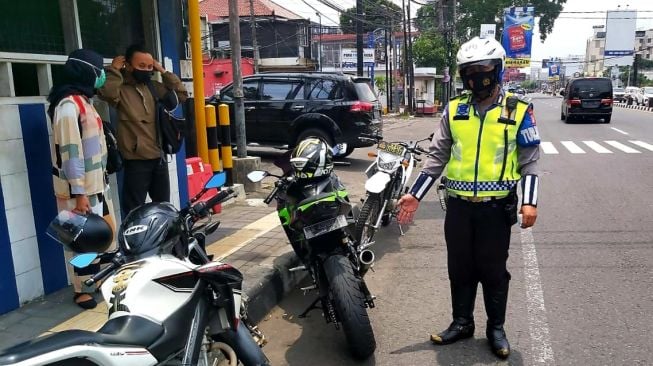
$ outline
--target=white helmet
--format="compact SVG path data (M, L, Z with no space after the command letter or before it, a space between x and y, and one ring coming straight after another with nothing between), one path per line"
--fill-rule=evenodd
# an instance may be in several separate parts
M500 65L499 73L502 74L505 67L505 62L506 52L500 43L493 38L479 38L478 36L463 44L462 44L457 54L457 64L460 71L466 66L479 65Z

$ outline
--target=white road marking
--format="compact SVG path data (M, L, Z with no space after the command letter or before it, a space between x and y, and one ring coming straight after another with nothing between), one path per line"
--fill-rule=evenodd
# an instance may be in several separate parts
M629 140L630 143L637 145L646 149L650 151L653 151L653 145L649 144L645 142L634 140Z
M625 135L629 135L628 133L619 129L612 127L610 128L620 133Z
M612 153L612 151L611 151L594 141L583 141L583 143L584 143L593 150L597 152L597 153L606 154Z
M540 146L545 154L557 154L559 153L557 149L555 147L552 142L541 142Z
M609 141L604 141L608 144L614 147L627 153L641 153L641 152L637 150L623 144L616 141L611 141L613 140Z
M526 285L526 296L529 326L534 364L551 365L555 364L553 349L552 349L542 287L541 283L536 250L531 229L521 229L521 236L522 250L524 265L524 274Z
M561 141L561 144L567 148L572 154L583 154L586 152L573 142L571 141Z

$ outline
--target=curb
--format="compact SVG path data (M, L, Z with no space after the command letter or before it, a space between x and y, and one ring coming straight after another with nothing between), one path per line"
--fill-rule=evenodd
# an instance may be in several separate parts
M294 290L297 286L306 276L308 272L302 271L290 272L289 269L300 265L300 260L291 249L275 259L271 266L261 265L254 269L250 270L248 275L244 281L244 291L249 299L248 302L248 315L252 322L256 324L260 323L275 306L289 293ZM249 283L248 279L256 278L258 283Z
M628 105L624 103L614 103L614 106L622 108L638 110L642 111L653 112L653 107L640 106L636 105Z

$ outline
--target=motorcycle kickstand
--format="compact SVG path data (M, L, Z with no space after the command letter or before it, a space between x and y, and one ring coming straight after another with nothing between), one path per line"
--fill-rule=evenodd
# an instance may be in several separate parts
M298 315L298 318L306 318L309 312L313 310L318 309L323 310L323 308L321 306L317 305L320 301L321 300L320 297L317 297L307 308L305 311Z

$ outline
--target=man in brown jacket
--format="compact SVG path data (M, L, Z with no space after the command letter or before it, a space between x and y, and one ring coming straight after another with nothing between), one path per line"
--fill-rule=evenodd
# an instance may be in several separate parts
M168 110L173 110L189 96L180 79L174 74L165 70L142 46L132 45L127 50L125 56L118 56L113 59L111 66L106 69L107 79L104 87L99 90L99 96L117 109L119 120L117 128L118 146L124 160L124 178L121 200L124 215L145 202L148 193L153 202L170 201L170 185L167 164L162 152L157 134L155 101L150 90L150 85ZM151 80L154 70L161 73L163 83Z

